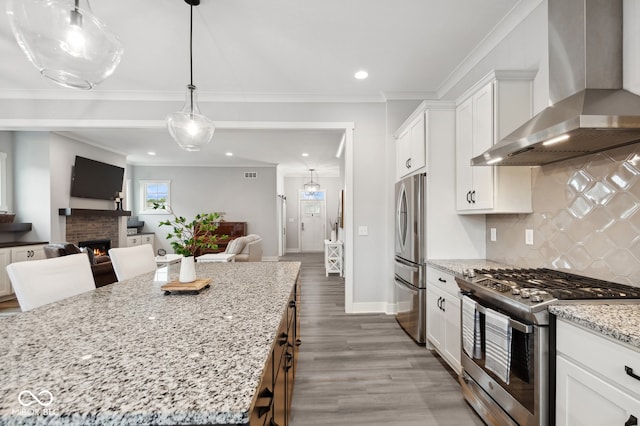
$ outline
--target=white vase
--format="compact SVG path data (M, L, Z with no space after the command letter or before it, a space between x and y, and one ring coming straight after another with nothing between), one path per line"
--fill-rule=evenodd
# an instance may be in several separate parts
M196 280L195 263L193 256L190 256L181 258L181 263L179 277L179 281L182 283L188 283L192 282Z

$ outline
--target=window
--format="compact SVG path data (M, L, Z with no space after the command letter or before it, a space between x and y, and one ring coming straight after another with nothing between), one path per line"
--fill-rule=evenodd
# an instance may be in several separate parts
M155 202L166 207L170 206L170 180L140 180L140 186L141 202L140 213L145 214L165 214L168 212L164 209L159 209L155 210L153 207Z

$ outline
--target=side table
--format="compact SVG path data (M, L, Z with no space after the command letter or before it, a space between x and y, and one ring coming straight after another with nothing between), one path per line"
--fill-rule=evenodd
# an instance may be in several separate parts
M343 274L343 241L336 241L324 240L325 248L325 261L326 277L331 273L339 273L342 278Z

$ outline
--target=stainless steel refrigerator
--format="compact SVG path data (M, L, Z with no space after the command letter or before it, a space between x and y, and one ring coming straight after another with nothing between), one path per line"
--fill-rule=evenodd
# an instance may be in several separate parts
M426 174L418 174L407 177L395 184L395 256L394 260L395 270L395 292L397 308L396 319L402 327L417 343L424 344L426 339L426 266L425 229L426 181Z

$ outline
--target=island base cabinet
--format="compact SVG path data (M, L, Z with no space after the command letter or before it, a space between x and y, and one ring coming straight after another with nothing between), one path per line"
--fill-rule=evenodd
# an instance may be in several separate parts
M289 300L276 335L276 340L264 370L263 376L257 392L250 419L250 426L288 426L290 408L292 399L299 338L299 308L300 286L297 282Z

